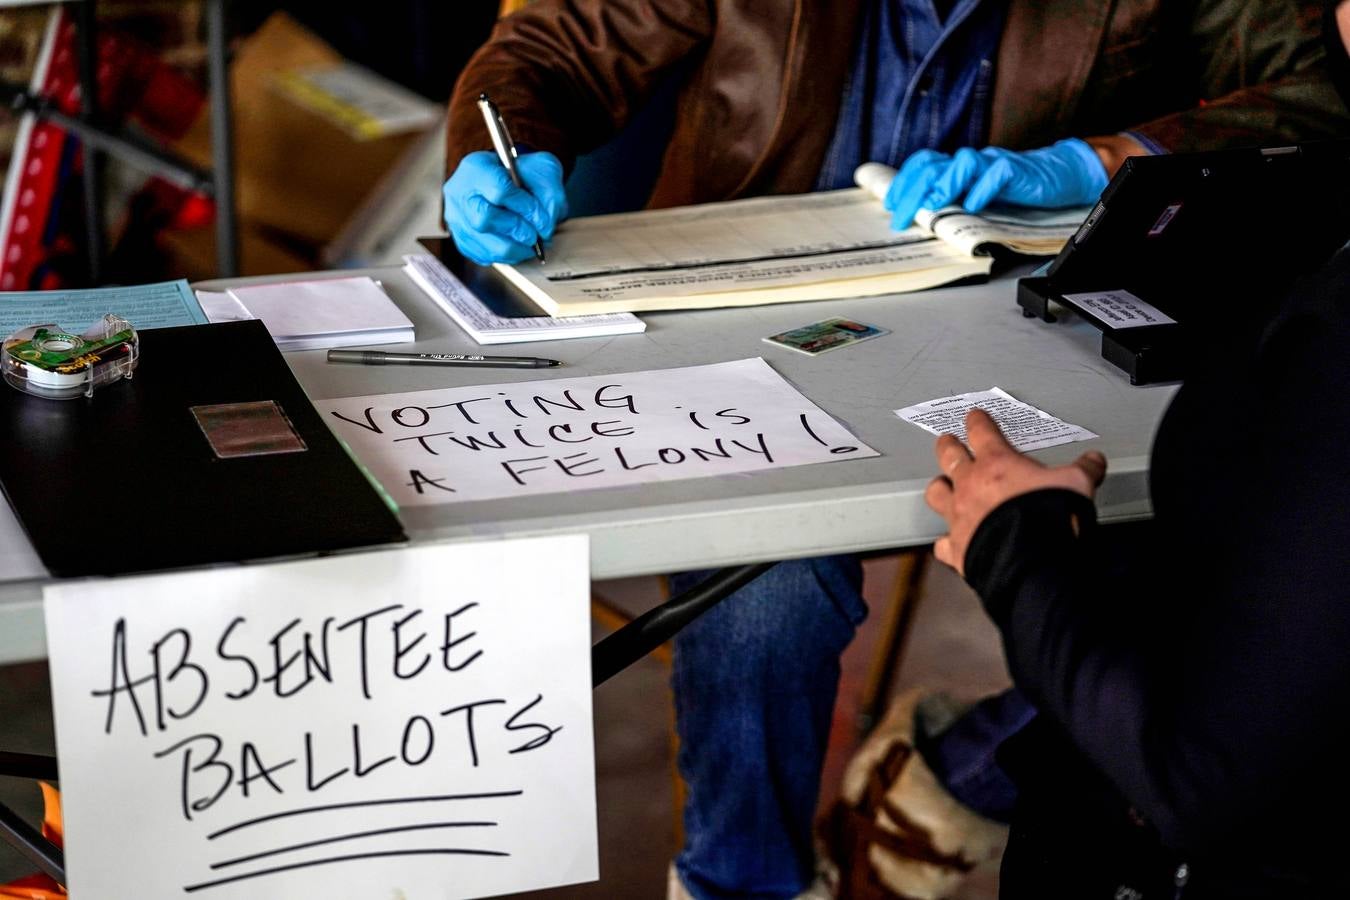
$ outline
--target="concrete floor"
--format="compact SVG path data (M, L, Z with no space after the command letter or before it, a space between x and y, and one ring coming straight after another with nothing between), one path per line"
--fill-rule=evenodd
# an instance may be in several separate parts
M666 663L651 656L599 687L594 697L601 881L595 884L518 896L552 900L664 897L666 869L675 852L677 827L671 737L672 710ZM977 599L953 573L933 563L929 570L894 689L917 685L944 690L958 698L973 699L997 691L1009 683L996 632L980 610ZM873 612L845 655L839 701L822 791L822 804L833 798L845 762L856 745L858 705L898 563L894 556L868 561L865 591ZM38 663L0 668L0 748L20 752L53 753L54 743L45 664ZM659 580L648 578L603 583L596 586L613 604L635 613L650 607L661 598ZM41 811L35 785L17 779L0 778L0 800L36 823ZM953 900L992 900L997 894L997 863L977 868ZM31 871L31 865L0 843L0 883ZM596 640L606 632L597 624Z

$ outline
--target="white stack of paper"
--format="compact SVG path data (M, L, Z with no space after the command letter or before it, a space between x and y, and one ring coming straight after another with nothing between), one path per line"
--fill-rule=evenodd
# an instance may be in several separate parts
M249 314L263 322L281 350L295 350L408 342L415 339L413 324L372 278L362 276L345 278L270 284L231 288L229 293Z
M406 274L479 344L496 344L637 333L645 331L645 322L628 312L562 317L540 316L518 317L500 316L485 305L435 256L428 254L404 255Z
M199 289L194 292L203 311L211 324L217 324L222 322L241 321L251 320L255 318L243 305L228 292L203 291Z

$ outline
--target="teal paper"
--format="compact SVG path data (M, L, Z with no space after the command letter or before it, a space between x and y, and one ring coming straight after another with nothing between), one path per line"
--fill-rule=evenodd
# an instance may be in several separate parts
M136 330L209 323L188 283L181 280L144 285L89 289L0 293L0 339L28 326L53 323L70 332L79 333L108 313L114 313L129 321Z

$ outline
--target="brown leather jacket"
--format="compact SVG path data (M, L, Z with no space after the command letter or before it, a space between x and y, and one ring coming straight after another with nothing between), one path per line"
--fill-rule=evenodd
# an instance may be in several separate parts
M450 105L447 163L452 170L465 153L490 146L475 100L481 90L491 92L519 143L555 153L566 164L612 137L665 77L681 72L675 127L649 204L663 206L811 189L833 133L863 0L540 0L501 22L461 76ZM1321 4L1283 0L1011 0L996 65L989 142L1018 150L1044 145L1066 136L1088 137L1132 128L1172 151L1277 143L1350 134L1350 116L1328 79L1320 36Z

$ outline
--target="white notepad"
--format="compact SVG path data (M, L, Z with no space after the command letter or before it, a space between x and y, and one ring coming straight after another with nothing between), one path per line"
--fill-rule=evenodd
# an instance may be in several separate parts
M261 319L281 350L294 350L409 342L415 339L413 323L393 302L375 281L367 276L271 284L231 288L229 292L252 316Z
M484 345L640 333L647 327L638 317L627 312L554 318L549 316L509 317L498 315L480 301L439 259L429 254L404 255L404 272L467 333L478 343Z

